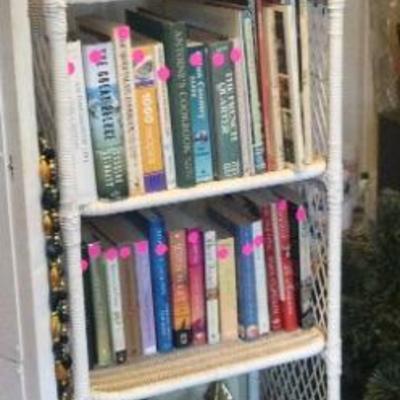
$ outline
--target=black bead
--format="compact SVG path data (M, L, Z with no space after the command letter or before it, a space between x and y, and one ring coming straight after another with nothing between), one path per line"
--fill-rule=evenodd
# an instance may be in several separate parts
M66 300L62 300L58 303L58 307L57 307L60 317L61 322L63 322L64 323L69 321L69 308L68 304Z
M48 160L54 160L56 157L56 151L53 149L49 147L45 147L44 149L43 147L42 153L46 158Z
M49 186L48 186L43 190L42 197L42 205L44 209L48 210L53 209L58 207L59 203L59 193L57 189Z
M62 246L61 241L55 238L51 238L53 239L48 239L46 242L46 252L48 257L53 260L58 258L58 257L62 255L63 251L63 247Z

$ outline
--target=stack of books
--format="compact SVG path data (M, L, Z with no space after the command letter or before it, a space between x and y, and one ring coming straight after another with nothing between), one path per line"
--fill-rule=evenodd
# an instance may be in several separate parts
M313 326L314 318L312 306L313 280L313 269L318 260L316 244L319 239L311 228L307 212L306 194L303 188L279 188L273 192L250 192L245 195L226 196L209 201L190 203L180 207L167 207L86 220L83 227L82 266L84 285L89 356L91 367L122 363L139 356L168 352L189 346L214 345L222 341L239 340L254 340L273 331L292 331Z
M268 1L264 0L234 1L188 1L168 0L157 10L126 10L126 23L115 22L95 16L79 16L67 47L71 118L71 134L75 135L77 176L79 201L84 204L100 199L113 200L164 190L189 187L206 182L254 175L282 169L289 166L298 170L311 163L314 157L311 129L308 29L308 2L304 0Z

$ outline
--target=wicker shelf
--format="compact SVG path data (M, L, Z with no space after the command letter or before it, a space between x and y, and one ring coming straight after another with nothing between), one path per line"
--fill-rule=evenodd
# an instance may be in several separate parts
M212 346L207 346L174 352L169 354L143 358L136 361L130 365L95 371L91 373L91 399L96 400L129 400L140 399L165 393L175 389L180 389L249 372L282 364L286 362L302 359L316 355L324 349L325 339L321 331L316 328L309 330L301 330L291 333L276 333L252 342L235 341Z
M119 201L112 202L100 201L86 206L82 208L81 213L84 216L101 216L164 205L205 198L231 193L235 193L248 190L269 187L314 178L320 175L325 171L326 165L325 161L319 160L308 166L303 170L299 172L295 172L290 169L275 172L271 172L260 175L213 182L198 185L192 188L184 189L177 189L151 194L144 195Z

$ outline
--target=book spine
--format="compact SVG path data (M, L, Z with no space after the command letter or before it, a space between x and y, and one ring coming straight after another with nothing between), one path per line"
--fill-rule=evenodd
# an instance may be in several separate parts
M256 287L256 278L254 260L254 251L252 230L250 225L236 227L235 241L237 266L239 281L239 297L238 301L239 305L239 336L243 339L249 340L259 337L258 318L258 313Z
M269 311L270 317L270 326L272 331L278 331L283 328L279 296L279 288L275 257L274 236L272 218L272 212L269 204L261 207L261 213L263 224L265 258L267 266Z
M248 81L250 102L250 107L252 126L252 147L255 171L255 173L260 173L265 172L266 168L265 155L265 147L262 127L261 104L259 92L259 86L256 59L256 55L253 25L253 20L250 13L244 13L243 22L244 41L246 56L246 72Z
M86 322L87 347L88 353L89 369L93 369L97 361L96 336L93 299L92 286L89 265L90 267L90 263L87 246L82 246L82 256L81 265L83 277L84 293L85 320Z
M100 243L93 243L88 245L88 250L90 263L89 272L90 270L91 285L93 300L94 317L96 336L96 342L97 364L100 366L107 366L112 363L111 342L109 328L109 317L107 301L107 293L105 265L101 256L102 251Z
M139 311L141 334L142 351L144 355L148 355L156 353L157 349L154 312L154 308L152 291L152 287L150 269L149 246L148 241L141 241L134 243L135 265L135 269L138 285L138 295Z
M238 177L242 175L242 168L239 127L237 117L237 111L234 72L230 56L231 46L229 41L216 43L210 46L209 57L211 87L213 102L214 132L216 176L219 179Z
M219 305L220 319L221 339L224 341L234 340L238 338L238 321L237 296L235 262L234 239L230 237L223 239L218 239L217 244L218 271L219 287Z
M150 251L151 271L153 298L155 313L155 317L157 344L157 350L161 352L167 352L173 349L172 328L170 294L170 286L168 266L168 251L167 240L164 223L159 219L149 222L149 233Z
M276 158L276 169L280 170L284 168L284 161L285 161L283 145L282 124L280 88L280 78L278 72L278 63L275 32L275 24L274 11L272 7L268 6L264 8L264 25L266 41L266 50L269 61L269 78L271 91L270 102L270 110L271 124L274 134Z
M217 239L215 231L205 231L204 236L205 271L206 297L207 331L208 344L215 344L220 342L220 334L219 301L218 290L219 292L218 273L217 246Z
M165 171L167 188L170 190L176 188L177 185L176 180L176 169L174 151L173 135L172 131L170 107L169 102L168 87L166 82L160 79L156 79L160 121L163 149ZM165 62L164 47L162 43L157 43L155 50L155 62L156 70L158 71L165 66Z
M278 202L277 207L280 248L280 253L283 283L283 296L281 296L282 305L283 326L286 331L292 331L298 329L298 321L296 299L295 294L294 273L290 250L290 233L288 215L288 208L287 201L282 199Z
M254 258L256 282L257 307L258 313L258 326L260 335L264 335L270 331L270 322L268 306L267 280L265 258L264 243L262 223L260 219L252 223L252 229L254 249Z
M186 238L188 262L189 279L190 283L191 309L193 344L198 345L205 344L207 336L206 327L205 302L204 256L203 251L204 246L203 241L204 240L202 232L197 229L187 229Z
M268 78L269 62L265 46L266 40L264 32L263 19L263 12L264 0L256 0L257 35L258 41L258 71L260 78L261 89L260 87L261 96L262 116L263 120L264 134L266 153L267 170L272 171L277 169L277 163L275 151L275 143L273 130L271 129L270 112L270 86L269 88L270 83Z
M82 50L80 41L67 42L67 52L70 98L70 104L71 132L74 136L76 160L76 168L77 196L80 204L85 204L96 201L97 197L97 193L92 142L90 131L88 111L88 107L85 89L85 84L83 74Z
M187 347L191 341L191 316L190 293L187 261L186 240L186 232L183 230L169 232L169 246L171 286L172 304L173 326L174 345L178 348Z
M211 143L211 127L209 115L208 92L207 72L206 71L207 65L204 61L207 56L205 46L188 47L188 72L190 88L190 97L191 125L193 137L194 149L194 156L196 183L206 182L212 180L214 175L213 170L213 165Z
M114 355L115 361L119 364L126 362L127 356L126 344L124 327L123 314L121 291L121 285L119 272L118 251L116 248L108 248L103 255L105 260L106 268L107 290L107 294L109 314L109 319L111 330L112 347Z
M255 171L252 144L252 127L250 111L249 91L246 73L245 62L246 55L244 51L243 41L238 38L232 38L232 51L234 52L229 55L232 60L232 54L239 54L241 58L237 59L233 65L235 81L235 88L237 107L237 119L239 131L242 168L242 172L244 176L254 175Z
M139 314L138 295L136 275L134 267L133 250L132 245L121 245L119 248L119 267L122 299L123 319L127 353L127 357L130 358L141 354L141 336L139 320Z
M120 98L122 126L123 128L128 180L129 188L129 194L132 196L143 193L144 189L143 175L140 150L140 144L138 120L137 114L134 81L134 77L132 65L132 58L130 34L130 28L126 25L121 25L113 30L113 40L116 66Z
M109 42L83 46L83 58L90 123L91 129L98 194L100 198L115 199L126 197L128 193L127 171L123 137L120 114L120 106L115 67L113 56L113 45Z
M166 181L162 150L161 134L158 101L155 71L155 45L148 46L133 46L133 54L141 54L142 56L137 58L133 57L133 69L138 111L138 119L144 180L145 192L154 192L166 189Z

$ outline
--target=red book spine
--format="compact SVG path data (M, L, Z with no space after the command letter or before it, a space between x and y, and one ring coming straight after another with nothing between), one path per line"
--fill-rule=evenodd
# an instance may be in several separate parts
M273 331L278 331L283 329L281 310L279 298L279 289L277 272L275 260L275 255L274 240L271 211L269 205L264 205L261 210L261 215L263 223L264 244L267 274L268 300L270 317L271 329Z
M270 115L270 95L269 68L264 27L263 7L264 7L265 0L256 0L257 31L258 47L258 63L261 88L261 101L263 120L266 154L267 171L272 171L277 169L277 159L275 151L275 146Z
M197 229L188 229L186 237L187 243L188 267L190 287L192 328L192 340L194 345L198 345L205 344L207 335L206 328L205 301L205 281L203 243L203 235L201 231Z
M292 331L298 329L299 325L298 321L297 310L294 275L293 261L291 257L290 229L289 224L288 206L287 201L282 199L278 203L278 213L279 235L281 254L281 260L284 288L284 300L281 305L282 309L283 322L283 326L286 331Z

